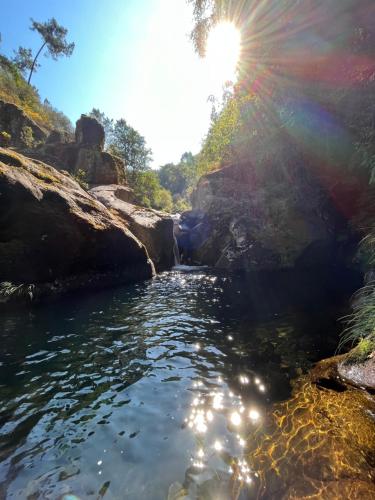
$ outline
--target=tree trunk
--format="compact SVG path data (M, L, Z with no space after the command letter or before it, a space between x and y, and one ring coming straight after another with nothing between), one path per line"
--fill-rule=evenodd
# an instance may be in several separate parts
M33 62L28 79L28 84L30 84L31 77L33 73L36 62L38 57L45 46L47 42L44 42L43 44L37 53L33 61Z

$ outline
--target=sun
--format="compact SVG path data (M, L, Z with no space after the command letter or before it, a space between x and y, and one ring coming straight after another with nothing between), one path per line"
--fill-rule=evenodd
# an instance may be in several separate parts
M210 68L210 72L217 83L224 84L227 80L235 81L236 77L236 69L240 54L240 46L241 39L239 31L233 23L229 22L221 22L214 27L210 33L207 41L206 50L206 55L207 63Z

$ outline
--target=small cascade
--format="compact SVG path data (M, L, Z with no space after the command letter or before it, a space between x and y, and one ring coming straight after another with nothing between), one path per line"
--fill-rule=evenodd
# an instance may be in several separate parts
M173 227L173 238L174 242L173 247L174 261L174 265L176 266L180 264L180 255L176 234L178 233L179 229L179 221L180 217L178 213L173 219L174 224Z
M178 246L177 239L174 233L173 235L174 243L173 248L174 258L174 262L175 266L179 265L180 263L180 255Z

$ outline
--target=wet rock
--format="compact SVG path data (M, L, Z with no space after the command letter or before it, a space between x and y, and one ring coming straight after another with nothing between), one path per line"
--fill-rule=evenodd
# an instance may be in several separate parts
M320 499L331 498L370 499L375 496L375 472L374 468L375 450L375 399L367 393L349 386L343 393L316 385L308 376L299 380L294 387L293 395L287 402L276 405L266 421L264 431L255 441L249 443L249 457L253 468L259 475L260 481L257 487L257 498L303 499L312 498ZM319 377L320 381L337 364L337 360L323 362Z
M339 363L337 368L339 376L347 382L358 387L361 387L370 390L375 391L375 357L373 356L368 359L362 362L352 362L345 360Z
M24 284L33 285L47 295L82 288L97 288L115 283L128 282L151 277L153 273L153 267L148 258L146 249L124 224L122 220L109 211L106 207L87 193L69 176L40 161L34 161L22 155L0 148L0 282L10 282L17 285Z
M127 225L132 232L146 247L149 255L155 266L158 272L171 268L175 264L174 249L174 237L173 232L174 220L168 215L151 209L147 209L136 205L129 201L133 201L132 191L127 186L110 185L106 186L99 186L90 190L90 193L106 206L117 214Z
M37 143L45 141L47 136L46 131L36 124L32 119L27 116L23 110L13 103L10 103L0 100L0 132L5 132L10 135L9 141L10 145L26 148L32 147Z

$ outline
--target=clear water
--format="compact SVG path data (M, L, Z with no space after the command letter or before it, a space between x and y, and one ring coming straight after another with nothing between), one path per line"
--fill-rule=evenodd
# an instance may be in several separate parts
M236 459L250 488L256 474L246 469L244 431L260 426L267 407L274 402L287 398L290 392L290 380L307 369L316 360L333 353L337 343L338 317L346 305L350 290L344 288L337 277L294 275L236 277L201 269L195 272L171 271L145 283L72 298L32 310L2 313L0 320L1 342L0 363L0 498L59 499L167 499L184 484L192 498L207 488L206 498L226 498L224 484L230 480L230 461Z

